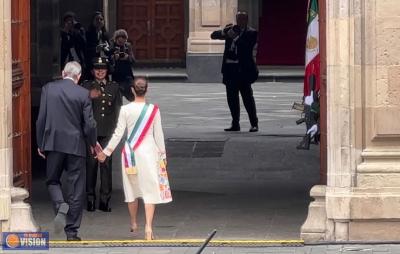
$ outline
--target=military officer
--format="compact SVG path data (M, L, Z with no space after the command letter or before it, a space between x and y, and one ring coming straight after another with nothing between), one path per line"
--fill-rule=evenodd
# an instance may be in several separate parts
M83 83L83 86L90 91L90 96L92 100L93 110L94 117L97 123L97 142L103 147L107 144L116 126L119 112L122 102L118 84L115 82L107 80L108 68L108 61L106 58L98 57L93 59L93 66L92 73L95 80L88 80ZM109 203L112 189L112 161L110 156L104 163L100 163L92 156L88 156L87 161L86 183L87 203L87 211L95 211L96 207L96 183L98 170L100 167L100 186L99 209L105 212L111 212L111 208Z

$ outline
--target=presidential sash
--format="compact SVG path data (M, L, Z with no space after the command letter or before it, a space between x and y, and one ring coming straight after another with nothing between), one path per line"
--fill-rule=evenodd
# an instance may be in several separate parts
M133 129L125 143L122 153L124 164L125 169L127 174L136 174L137 172L134 151L139 147L151 126L158 110L158 106L151 104L145 104L135 125Z

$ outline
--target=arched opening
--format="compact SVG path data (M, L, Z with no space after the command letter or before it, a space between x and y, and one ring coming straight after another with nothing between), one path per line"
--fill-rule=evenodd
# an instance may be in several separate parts
M187 83L171 82L152 82L150 98L162 106L163 122L167 138L167 148L170 154L170 174L175 200L172 205L160 206L154 226L160 238L200 238L214 228L219 229L221 238L282 239L298 238L301 225L307 215L307 207L310 200L308 192L311 186L320 182L319 172L324 180L324 171L319 171L319 152L317 146L313 146L311 151L295 151L295 145L304 133L304 127L294 126L299 113L290 110L290 105L302 96L302 82L268 82L262 81L254 85L255 94L260 118L260 133L253 135L247 133L227 134L221 131L225 125L229 123L229 114L226 107L224 89L221 85L213 84L192 85ZM110 239L109 228L113 228L113 237L119 239L128 237L128 216L121 189L119 165L115 164L113 176L115 182L112 203L113 210L111 214L98 212L85 214L80 234L87 239ZM43 183L44 163L34 158L32 204L36 220L41 224L43 229L51 231L52 209ZM49 35L34 32L33 39L37 44L34 62L39 62L40 58L38 52L43 52L44 48L39 39ZM53 27L52 22L58 19L61 11L57 9L47 21L31 19L31 24L44 22ZM51 77L39 77L38 73L44 73L44 69L36 69L34 75L38 80L33 88L40 88L41 82ZM38 1L32 5L42 10L48 3ZM247 129L247 117L242 109L243 130ZM54 74L59 73L55 59L47 64L54 67ZM57 38L58 29L51 35ZM36 121L34 113L31 124ZM36 147L32 141L32 151ZM325 49L321 44L321 53ZM55 52L46 52L51 56ZM285 14L278 13L279 18ZM33 63L34 68L40 68Z

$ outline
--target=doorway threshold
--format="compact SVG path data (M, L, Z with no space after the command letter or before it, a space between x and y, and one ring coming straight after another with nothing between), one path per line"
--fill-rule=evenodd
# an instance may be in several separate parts
M164 239L162 240L153 240L149 241L143 240L96 240L74 241L58 241L60 240L50 241L50 248L87 248L110 247L200 247L204 243L204 239ZM304 240L253 240L252 239L244 240L217 239L219 240L211 240L207 246L210 247L290 247L300 247L304 246Z

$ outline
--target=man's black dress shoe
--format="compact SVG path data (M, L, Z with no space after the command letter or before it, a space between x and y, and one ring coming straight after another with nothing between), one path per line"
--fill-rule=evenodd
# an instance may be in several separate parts
M100 210L104 212L111 212L111 207L110 207L108 202L104 203L106 202L100 202L99 205L99 210Z
M258 126L252 126L249 131L250 132L258 132Z
M87 203L87 211L92 212L96 210L95 205L95 201L93 200L88 200Z
M229 128L224 129L224 131L230 132L235 131L240 131L240 126L232 126Z
M81 238L77 236L67 236L67 241L81 241Z

